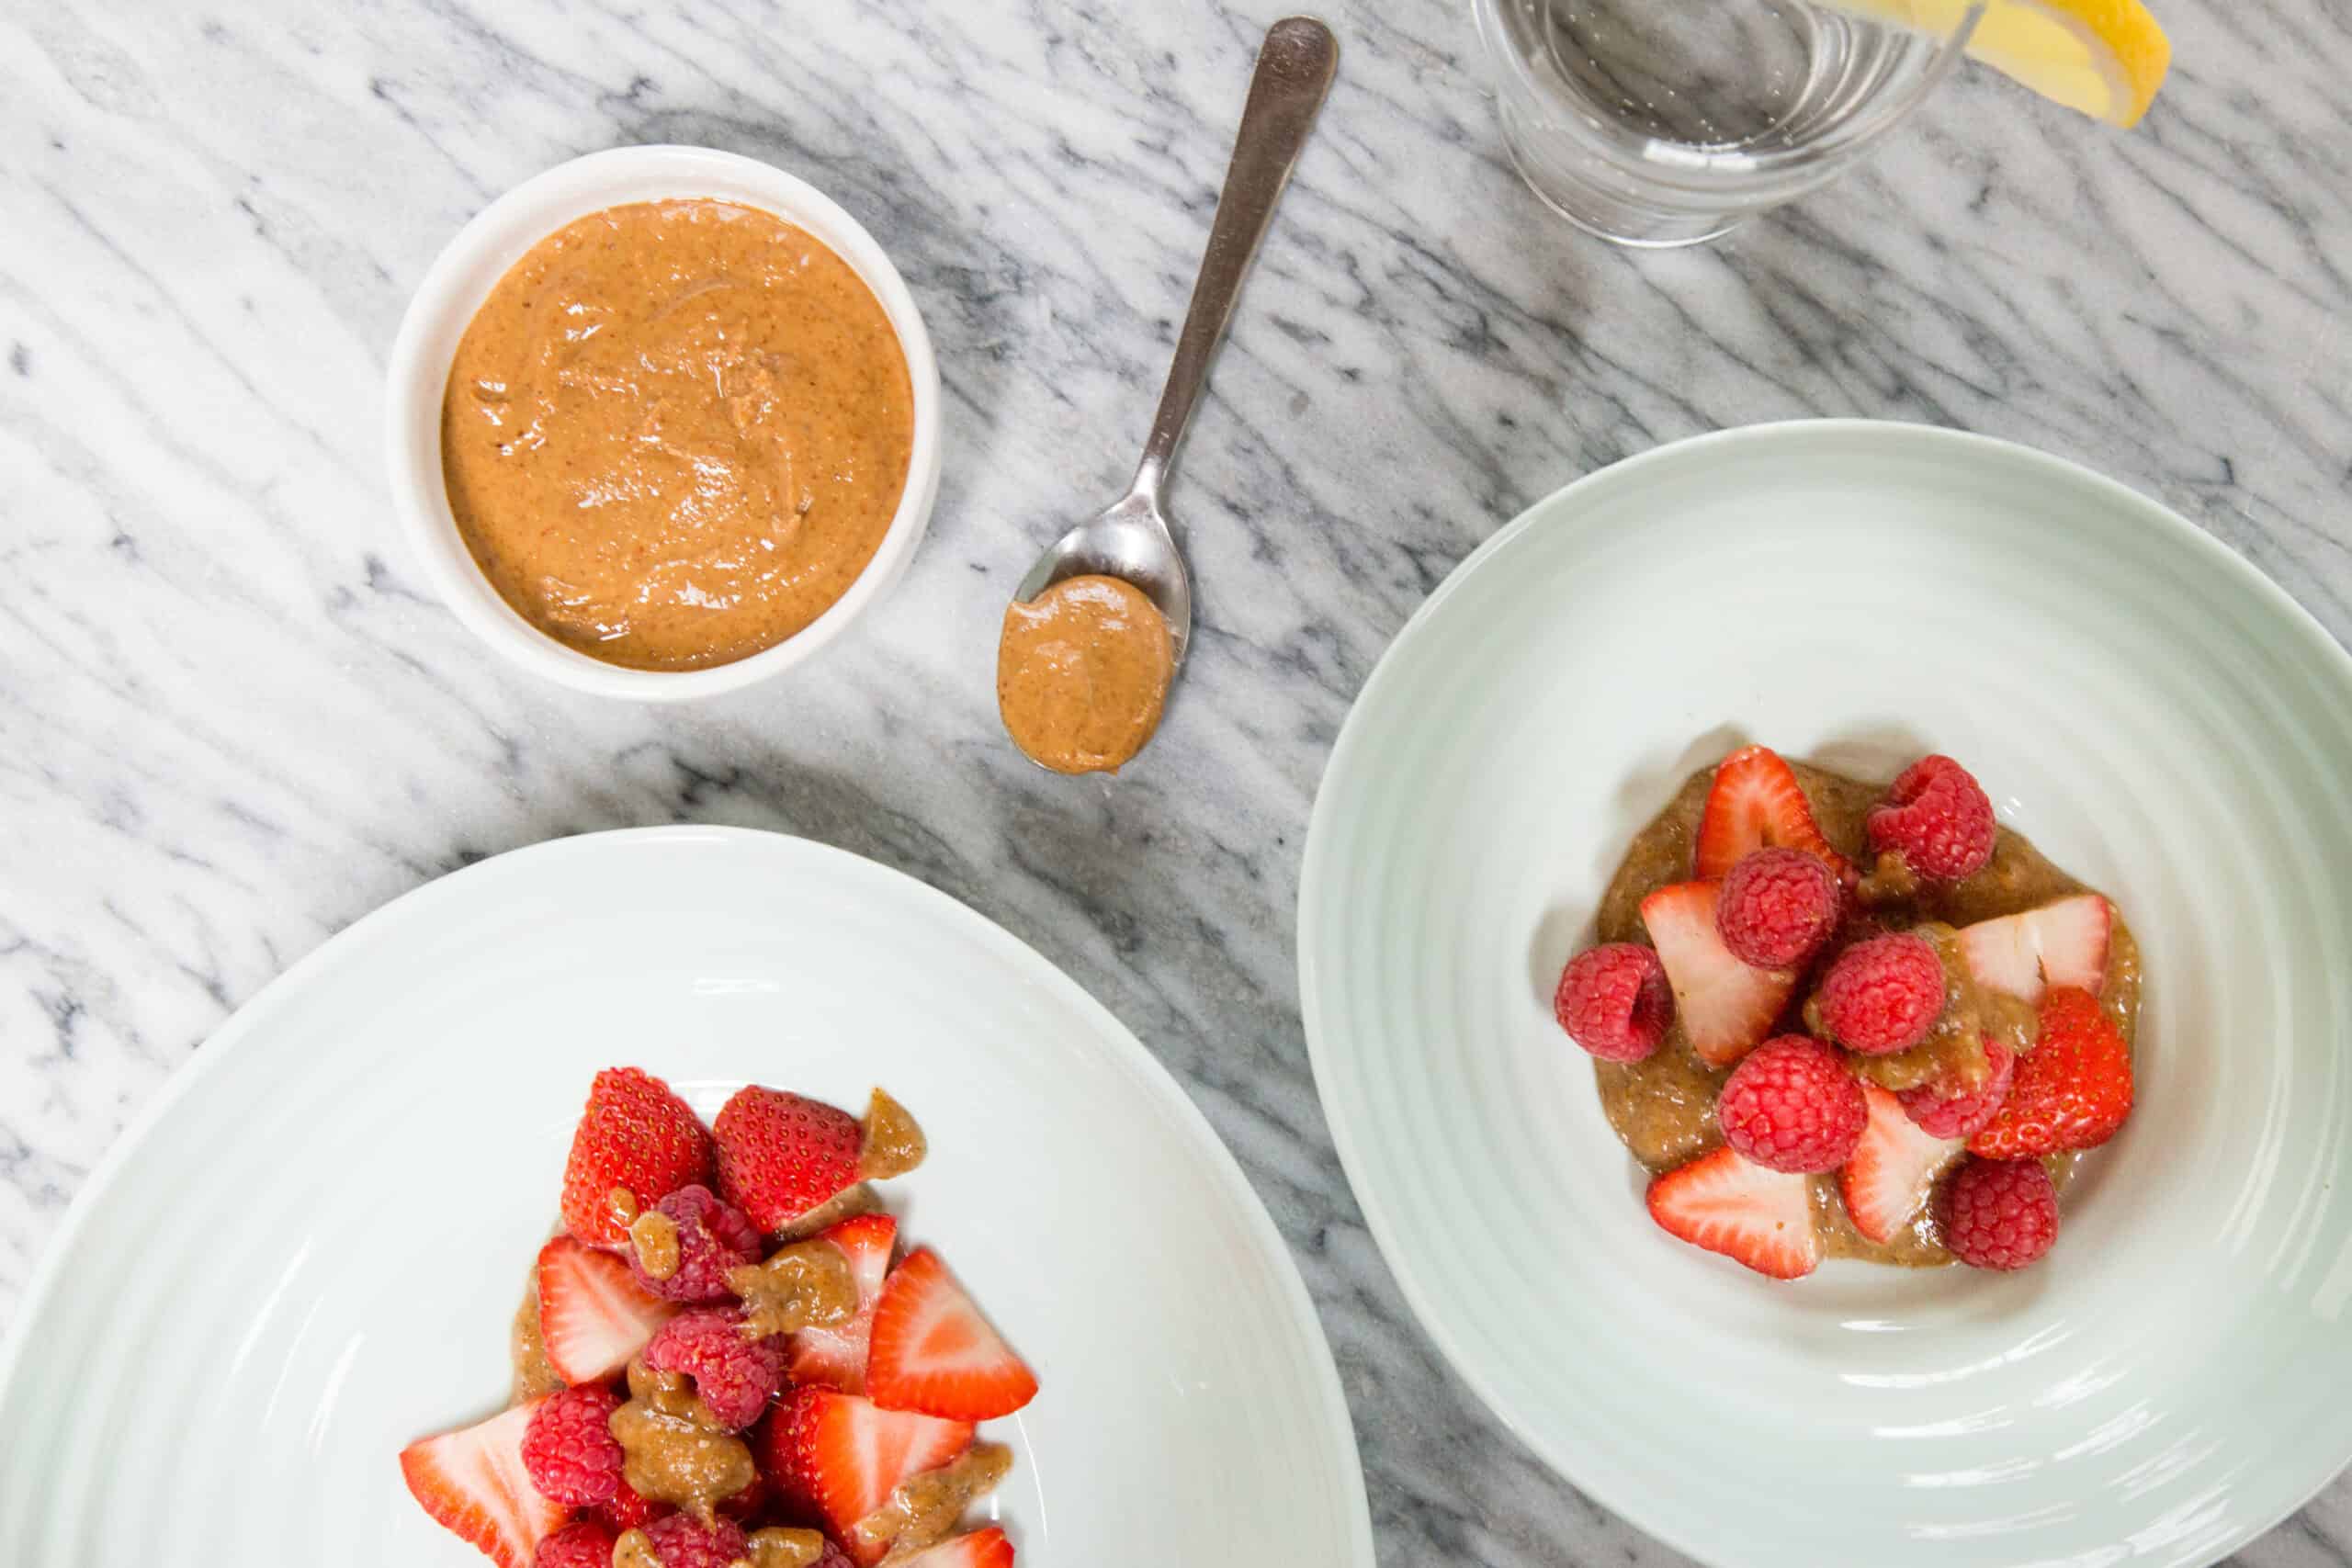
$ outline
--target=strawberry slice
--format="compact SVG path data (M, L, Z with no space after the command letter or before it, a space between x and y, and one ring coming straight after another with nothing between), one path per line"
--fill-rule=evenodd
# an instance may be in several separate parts
M1014 1549L1001 1528L990 1526L979 1530L949 1539L901 1561L898 1568L1012 1568L1015 1557Z
M910 1254L887 1280L873 1319L867 1375L869 1394L882 1406L960 1420L978 1421L1008 1415L1026 1404L1038 1390L1035 1376L994 1329L933 1253L924 1247Z
M399 1456L402 1475L413 1497L435 1520L506 1568L529 1568L540 1540L566 1522L567 1509L543 1497L531 1483L521 1454L523 1438L531 1417L544 1400L533 1400L474 1426L411 1443Z
M1797 971L1758 969L1744 964L1723 944L1717 927L1718 884L1695 881L1657 889L1643 901L1640 912L1674 992L1677 1021L1702 1060L1717 1068L1734 1064L1769 1035L1798 983Z
M1974 1154L1992 1159L2018 1159L2097 1147L2114 1135L2130 1114L2135 1098L2129 1048L2117 1026L2087 991L2052 985L2039 1005L2037 1046L2017 1060L2009 1093L1993 1117L1969 1139L1968 1147Z
M862 1562L872 1563L887 1551L889 1542L873 1543L852 1528L884 1506L897 1487L910 1476L945 1465L970 1446L975 1433L971 1423L882 1409L865 1397L814 1387L795 1388L770 1414L752 1439L759 1470L775 1483L785 1505L799 1517L818 1520Z
M790 1336L788 1371L793 1383L821 1385L852 1393L865 1393L867 1357L874 1314L888 1270L897 1234L896 1221L885 1213L855 1216L820 1233L820 1238L832 1242L847 1256L859 1294L858 1311L847 1325L803 1328Z
M1857 1231L1874 1243L1887 1244L1908 1224L1927 1202L1937 1177L1963 1152L1964 1140L1935 1138L1912 1121L1894 1094L1876 1084L1862 1083L1869 1119L1858 1145L1838 1175L1839 1191Z
M1726 1146L1652 1179L1646 1201L1654 1220L1669 1234L1773 1278L1790 1280L1810 1274L1819 1262L1824 1249L1814 1226L1806 1175L1776 1172L1749 1162Z
M711 1140L694 1111L661 1079L633 1067L617 1067L597 1073L567 1159L560 1209L568 1229L582 1241L611 1247L627 1245L627 1220L611 1201L615 1189L626 1189L639 1209L650 1209L683 1185L707 1181L711 1171Z
M2037 908L1973 924L1962 930L1957 937L1965 963L1979 984L2038 1003L2047 987L2069 987L2097 995L2103 989L2112 924L2112 909L2106 900L2094 893L2066 897Z
M606 1379L621 1370L680 1307L644 1292L620 1257L584 1245L568 1235L547 1242L538 1255L537 1282L542 1337L548 1363L572 1385Z
M1702 813L1696 840L1694 878L1719 881L1746 854L1764 846L1793 849L1817 855L1849 886L1858 876L1852 865L1832 847L1820 831L1808 801L1789 764L1770 748L1755 744L1733 752L1719 763Z

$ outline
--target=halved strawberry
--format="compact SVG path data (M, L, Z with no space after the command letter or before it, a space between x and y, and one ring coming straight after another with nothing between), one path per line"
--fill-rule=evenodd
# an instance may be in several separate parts
M1819 829L1807 798L1788 763L1770 748L1753 744L1729 754L1718 764L1695 840L1694 879L1719 880L1748 852L1766 846L1798 850L1817 855L1849 886L1857 875L1851 864L1831 846Z
M1972 1153L1992 1159L2019 1159L2096 1147L2111 1138L2128 1118L2134 1100L2134 1084L2129 1049L2117 1025L2086 990L2052 985L2039 1008L2039 1041L2033 1050L2018 1058L2009 1092L1997 1111L1967 1143Z
M1768 1037L1798 982L1796 971L1757 969L1740 961L1722 942L1716 922L1718 884L1695 881L1657 889L1641 903L1641 914L1674 992L1677 1021L1702 1058L1713 1066L1730 1066Z
M979 1530L949 1539L901 1561L899 1568L1012 1568L1015 1559L1014 1549L1000 1527L990 1526Z
M847 1324L800 1329L790 1337L788 1369L793 1383L820 1385L853 1393L865 1393L868 1349L875 1310L888 1273L898 1231L895 1221L885 1213L855 1216L820 1233L820 1239L831 1241L846 1254L859 1293L859 1309Z
M794 1389L771 1412L754 1436L753 1448L760 1471L777 1487L781 1499L796 1517L819 1521L863 1563L878 1560L889 1543L873 1544L851 1528L887 1504L893 1491L909 1477L949 1463L972 1444L974 1425L912 1413L883 1410L865 1397L814 1387Z
M571 1235L594 1245L620 1247L627 1241L627 1222L615 1209L610 1197L616 1188L627 1189L639 1209L650 1209L682 1186L708 1180L711 1168L711 1140L694 1111L660 1079L633 1067L618 1067L598 1072L571 1147L562 1187L561 1213Z
M506 1568L530 1568L538 1542L565 1522L568 1510L542 1496L532 1484L520 1454L524 1433L541 1399L513 1407L473 1427L415 1441L401 1451L399 1461L409 1491L435 1520Z
M775 1233L856 1183L864 1133L858 1121L836 1107L799 1095L753 1085L740 1089L722 1108L713 1123L720 1193L763 1230Z
M642 1290L620 1257L587 1246L570 1235L559 1235L542 1247L537 1262L537 1284L542 1339L549 1365L573 1385L607 1378L618 1371L680 1308Z
M882 1406L961 1420L978 1421L1008 1415L1026 1404L1038 1390L1037 1379L988 1321L932 1251L922 1247L909 1255L887 1280L873 1319L867 1373L868 1393Z
M1749 1162L1726 1146L1653 1179L1647 1190L1647 1207L1658 1224L1675 1236L1777 1279L1796 1279L1810 1273L1822 1258L1822 1245L1814 1228L1806 1175L1776 1172Z
M1873 1083L1861 1084L1869 1117L1861 1137L1838 1178L1840 1195L1858 1232L1880 1245L1889 1243L1925 1206L1938 1176L1963 1152L1964 1140L1935 1138L1912 1121L1894 1093Z
M2046 987L2071 987L2098 995L2103 987L2112 925L2112 909L2104 898L2094 893L2066 897L2037 908L1973 924L1961 931L1958 939L1964 960L1977 983L2029 1001L2039 1001Z

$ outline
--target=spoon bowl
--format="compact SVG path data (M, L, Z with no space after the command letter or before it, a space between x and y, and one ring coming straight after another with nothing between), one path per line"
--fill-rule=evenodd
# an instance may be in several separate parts
M1061 581L1084 574L1118 578L1134 585L1151 600L1166 622L1171 644L1173 666L1181 669L1188 646L1192 616L1189 578L1184 560L1153 494L1139 487L1100 514L1069 529L1040 556L1015 592L1020 602L1030 602Z

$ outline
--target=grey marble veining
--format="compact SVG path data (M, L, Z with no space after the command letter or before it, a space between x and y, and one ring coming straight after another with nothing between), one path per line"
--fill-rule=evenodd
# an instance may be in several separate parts
M1002 742L989 681L997 614L1034 550L1127 477L1190 285L1256 39L1277 5L969 0L962 6L463 0L130 6L55 0L0 15L0 1319L101 1151L226 1013L327 935L394 895L475 858L559 834L667 820L744 823L819 837L915 873L1010 927L1078 977L1154 1046L1234 1147L1294 1248L1322 1312L1355 1414L1385 1564L1679 1562L1556 1480L1483 1413L1412 1325L1342 1180L1307 1073L1289 942L1305 818L1332 737L1382 647L1450 567L1529 501L1612 459L1704 429L1817 412L1930 421L2023 439L2093 464L2177 507L2277 577L2341 639L2352 635L2352 389L2345 373L2352 299L2352 17L2337 0L2158 1L2180 63L2143 130L2106 132L1972 72L1855 179L1704 251L1634 257L1563 230L1500 162L1460 0L1347 0L1328 9L1343 45L1340 79L1242 305L1170 498L1194 562L1199 618L1185 683L1155 747L1115 784L1042 775ZM861 215L901 265L933 331L949 399L945 479L931 538L896 596L804 676L683 712L570 698L495 665L428 596L392 528L379 465L383 358L409 290L448 234L501 189L580 152L656 140L729 147L803 173ZM2236 1561L2293 1568L2352 1562L2352 1483L2343 1483Z

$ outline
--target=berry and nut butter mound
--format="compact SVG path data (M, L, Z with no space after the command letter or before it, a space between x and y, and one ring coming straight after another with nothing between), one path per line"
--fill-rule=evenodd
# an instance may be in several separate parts
M984 1438L978 1424L1016 1413L1038 1393L1038 1380L978 1301L929 1246L907 1246L871 1184L915 1170L928 1147L914 1116L877 1088L862 1117L802 1094L746 1085L707 1124L665 1082L633 1066L596 1075L556 1192L560 1226L534 1259L520 1311L483 1330L508 1334L514 1377L509 1407L488 1420L413 1442L399 1457L404 1481L429 1517L505 1568L1012 1568L1015 1548L1000 1527L967 1528L967 1517L1011 1472L1012 1450ZM1661 977L1646 1005L1663 1032L1667 1000ZM1628 998L1613 1041L1639 1032ZM2068 1136L2086 1124L2069 1111Z
M2057 1240L2061 1197L2080 1158L2119 1134L2133 1104L2132 1057L2142 984L2140 951L2119 909L2000 824L1989 795L1960 761L1929 754L1877 784L1784 759L1764 746L1746 746L1696 774L1633 840L1597 911L1597 943L1567 960L1553 1002L1557 1024L1591 1059L1606 1118L1651 1178L1646 1204L1666 1233L1778 1279L1800 1278L1831 1257L1896 1265L2017 1269L2037 1261Z

